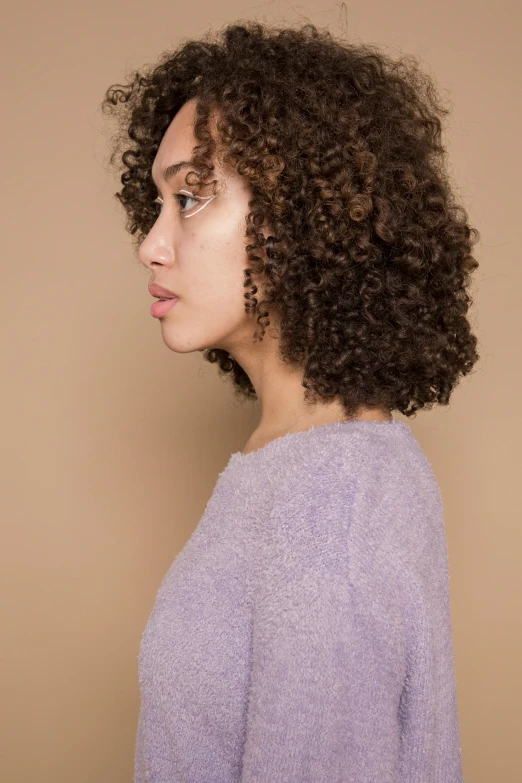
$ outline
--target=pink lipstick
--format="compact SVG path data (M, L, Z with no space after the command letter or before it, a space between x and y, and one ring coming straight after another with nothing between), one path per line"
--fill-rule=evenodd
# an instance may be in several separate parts
M172 308L178 300L178 297L176 297L158 301L151 305L150 312L153 317L160 318L166 315Z

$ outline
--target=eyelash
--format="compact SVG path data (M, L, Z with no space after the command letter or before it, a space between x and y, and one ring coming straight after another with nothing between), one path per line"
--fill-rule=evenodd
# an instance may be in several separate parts
M195 197L182 193L173 194L173 197L179 200L180 198L185 199L194 200L197 204L199 200ZM154 200L153 204L156 204L160 206L164 205L160 201L161 197L159 196ZM156 211L159 216L160 212L156 209ZM181 212L189 211L181 209Z

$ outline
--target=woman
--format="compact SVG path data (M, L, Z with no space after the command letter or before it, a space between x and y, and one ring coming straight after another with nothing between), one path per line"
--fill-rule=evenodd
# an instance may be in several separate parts
M182 44L124 86L107 89L103 108L118 107L120 123L111 163L124 146L121 200L143 264L151 273L152 314L160 320L163 340L176 353L199 351L231 381L238 398L261 401L261 422L242 451L231 454L198 525L163 580L141 642L139 668L141 703L135 757L135 783L235 783L348 783L456 783L463 780L451 627L448 564L441 495L431 467L407 424L392 419L393 409L408 417L436 403L447 405L453 389L479 358L466 314L472 300L466 290L477 263L470 252L479 235L455 201L445 172L440 117L446 113L430 80L409 57L395 62L371 46L346 44L312 25L276 29L248 21Z

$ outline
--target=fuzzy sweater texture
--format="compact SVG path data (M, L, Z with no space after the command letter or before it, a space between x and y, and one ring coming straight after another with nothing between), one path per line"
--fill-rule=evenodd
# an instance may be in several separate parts
M450 605L448 561L441 494L430 464L407 423L357 421L335 422L277 438L253 453L234 452L220 475L200 521L162 581L142 637L139 654L140 709L134 757L134 783L459 783L463 780Z

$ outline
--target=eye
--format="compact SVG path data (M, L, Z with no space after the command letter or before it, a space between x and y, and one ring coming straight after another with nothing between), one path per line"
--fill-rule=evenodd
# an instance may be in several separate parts
M193 202L198 203L198 199L187 195L182 193L177 193L172 196L179 201L184 200L195 201ZM158 196L153 203L159 206L163 206L163 202L162 197ZM159 215L161 210L156 209L156 213ZM182 212L189 211L185 209L181 209Z

